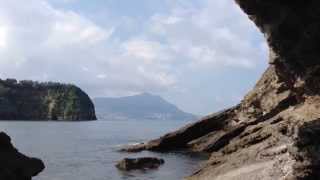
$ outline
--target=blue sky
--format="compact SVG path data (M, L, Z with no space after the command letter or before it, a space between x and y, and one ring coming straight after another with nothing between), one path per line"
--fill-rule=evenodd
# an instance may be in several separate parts
M250 90L267 66L267 49L262 36L256 28L232 1L220 0L162 0L53 0L31 0L23 4L21 0L0 0L0 78L32 79L42 81L57 81L76 84L85 90L91 97L106 96L124 96L147 92L160 95L184 110L198 114L207 114L238 103L246 92Z

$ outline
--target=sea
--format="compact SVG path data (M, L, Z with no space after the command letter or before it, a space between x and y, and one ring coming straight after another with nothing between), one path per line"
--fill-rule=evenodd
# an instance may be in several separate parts
M42 159L46 165L46 169L33 180L179 180L190 174L200 167L198 166L208 158L203 155L183 152L159 153L150 152L134 153L124 153L117 151L122 147L126 145L142 142L158 137L183 126L191 122L189 121L164 121L142 120L124 120L120 121L104 120L84 122L37 122L15 121L0 121L0 131L4 131L10 135L13 143L18 150L26 155ZM124 172L117 170L115 166L116 162L124 158L149 157L148 156L162 158L165 160L165 164L158 169L147 171L136 171Z

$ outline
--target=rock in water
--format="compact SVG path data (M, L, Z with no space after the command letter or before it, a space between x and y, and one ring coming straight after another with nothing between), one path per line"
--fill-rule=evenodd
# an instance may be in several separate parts
M165 151L180 148L187 148L197 152L211 152L211 157L205 166L187 179L194 180L237 180L241 179L250 180L311 180L320 179L320 32L320 1L316 0L303 1L299 0L235 0L265 35L270 51L270 65L252 91L248 93L239 105L224 111L208 116L200 121L145 144L129 148L129 151L142 150Z
M22 154L15 149L12 144L11 141L10 137L6 134L2 132L0 134L0 179L3 180L31 180L33 176L39 175L38 174L42 171L43 171L45 167L44 164L41 160L34 158L30 158Z
M125 171L136 170L154 169L155 169L159 167L160 165L164 164L164 160L162 159L155 158L149 157L146 157L142 158L138 158L134 159L126 158L121 161L117 163L116 167L121 170Z
M89 96L78 87L71 85L56 83L41 83L30 81L22 81L18 82L13 79L9 79L5 80L0 80L0 120L67 120L71 121L84 120L96 120L94 106Z

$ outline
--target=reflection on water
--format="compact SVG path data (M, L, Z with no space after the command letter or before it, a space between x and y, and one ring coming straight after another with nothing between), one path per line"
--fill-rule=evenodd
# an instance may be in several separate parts
M43 159L47 167L45 171L38 176L35 180L150 180L178 180L189 174L197 168L201 160L204 160L206 157L189 153L184 153L180 152L164 154L160 153L144 152L136 154L124 153L120 153L117 151L121 145L145 141L157 137L184 125L188 122L182 121L147 121L122 121L118 122L114 121L76 122L0 122L1 131L5 131L11 136L16 147L23 153ZM166 163L157 170L145 172L141 171L123 172L117 170L114 166L117 161L127 157L142 157L145 156L153 156L163 158Z

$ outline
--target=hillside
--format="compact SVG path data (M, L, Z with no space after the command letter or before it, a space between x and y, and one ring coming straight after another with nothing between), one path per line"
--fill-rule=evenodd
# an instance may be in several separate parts
M159 96L152 95L147 93L137 95L117 98L95 98L94 101L96 108L98 119L113 120L118 120L133 119L140 120L138 119L157 120L191 120L195 118L195 116L189 113L184 112L178 108L174 105L168 102Z
M40 83L32 81L18 81L14 79L9 79L5 80L0 80L0 120L68 120L72 121L83 120L95 120L96 118L93 104L88 95L79 88L73 85L62 84L58 83Z

